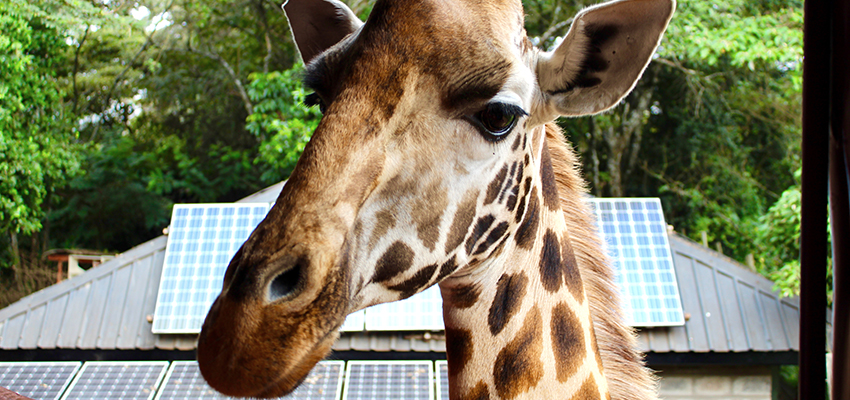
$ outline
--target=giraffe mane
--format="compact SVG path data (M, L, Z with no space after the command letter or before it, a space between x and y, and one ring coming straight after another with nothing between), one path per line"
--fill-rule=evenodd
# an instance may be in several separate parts
M588 299L599 350L610 393L611 399L654 399L657 395L656 381L644 365L641 354L637 347L636 332L626 324L620 306L620 296L613 279L614 272L609 258L604 251L604 244L595 228L593 217L587 204L583 199L587 192L586 185L580 177L580 164L572 148L567 144L562 130L552 121L545 126L546 140L549 148L562 208L569 231L570 238Z

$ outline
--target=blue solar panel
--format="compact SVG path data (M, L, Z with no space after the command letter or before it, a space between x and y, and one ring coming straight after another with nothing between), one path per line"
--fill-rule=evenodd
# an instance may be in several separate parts
M168 239L152 329L153 333L198 333L212 303L221 290L224 273L231 258L265 216L270 208L269 203L229 203L225 204L179 204L174 206Z
M63 396L62 400L109 400L113 399L136 400L151 400L155 393L166 371L169 362L163 361L159 362L86 362Z
M667 235L667 228L662 211L660 200L656 198L589 198L592 209L596 216L600 234L607 243L609 253L614 262L616 270L615 280L621 291L623 308L631 326L671 326L684 324L684 318Z
M340 329L340 331L363 331L365 328L365 310L362 310L355 312L348 315Z
M60 397L81 366L81 362L1 362L0 367L0 386L36 400L54 400Z
M196 361L174 361L171 366L159 391L155 400L212 400L231 399L231 397L224 396L210 387L203 378ZM288 400L337 400L341 394L343 377L344 361L324 361L318 363L297 389L288 395L280 398Z
M343 400L429 400L433 399L433 367L431 361L348 361L343 398Z
M365 324L366 330L377 331L406 330L444 330L444 326L442 310L442 298L439 289L436 285L407 299L396 302L381 304L365 309Z
M437 372L437 380L436 380L438 400L450 400L449 393L448 365L446 359L441 361L436 361L435 365Z

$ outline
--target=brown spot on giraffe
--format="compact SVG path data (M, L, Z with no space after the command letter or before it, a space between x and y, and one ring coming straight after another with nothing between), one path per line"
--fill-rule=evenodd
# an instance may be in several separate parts
M580 322L573 312L566 303L560 302L552 309L551 324L551 335L553 342L553 349L556 366L556 372L558 381L565 382L577 371L584 361L582 356L585 350L583 332L579 329L581 326Z
M482 253L493 247L495 243L502 239L506 232L509 225L508 223L503 221L499 223L496 227L492 229L490 233L487 237L478 247L472 255L477 255Z
M376 222L369 240L369 250L374 249L379 239L385 236L387 232L395 226L396 220L391 210L381 210L375 214Z
M506 197L510 194L513 184L515 180L515 175L517 171L518 162L513 162L504 185L499 196L499 201L500 203L504 201Z
M498 353L493 369L495 388L498 394L502 399L509 400L514 398L536 386L543 376L544 368L541 358L543 346L542 335L542 322L540 310L535 304L524 319L522 327L509 343Z
M502 331L514 315L518 313L527 290L528 279L524 272L520 272L516 274L504 274L498 279L495 297L490 307L488 317L488 324L492 335L496 336Z
M540 171L541 182L541 186L544 203L549 210L556 211L560 211L560 201L550 154L549 150L548 143L544 141L542 152Z
M486 205L493 203L496 199L507 175L507 165L504 165L500 171L493 180L488 186L487 193L485 198L483 204Z
M556 234L550 229L548 229L544 235L539 264L541 282L544 288L550 292L555 292L559 290L563 281L563 268L561 262L561 254L559 242Z
M448 236L445 250L446 254L450 253L460 245L465 237L469 227L472 223L475 216L477 196L479 192L476 190L471 190L466 193L455 214L453 220Z
M434 251L441 229L441 218L448 203L447 192L437 183L428 186L420 196L416 197L412 212L413 221L417 226L418 237L429 250Z
M411 248L406 244L400 241L395 241L378 260L375 271L371 279L372 282L379 283L387 281L409 269L412 265L415 254Z
M449 301L453 307L460 309L470 308L477 303L481 292L481 286L473 284L466 284L449 288L448 291Z
M463 395L462 400L486 400L490 399L489 392L487 385L483 381L479 381L476 385L465 394Z
M487 232L494 222L495 218L491 213L478 219L469 237L466 242L466 254L473 255L472 251L474 246L483 235Z
M456 256L454 256L440 266L440 270L436 279L434 283L439 283L447 276L456 270L458 266L456 260Z
M515 151L518 149L522 139L522 136L525 136L523 135L516 135L516 137L511 147L512 152L513 151Z
M446 347L448 368L450 377L460 375L473 356L474 345L471 331L463 329L455 329L448 327L446 329Z
M584 382L577 392L573 395L572 400L597 400L601 399L597 383L593 376L589 376Z
M402 293L402 298L408 298L420 290L425 288L431 280L438 266L437 264L432 264L418 271L409 279L399 284L390 286L388 288Z
M530 250L533 245L533 242L535 238L540 220L540 209L538 196L531 194L528 208L524 219L518 228L515 237L518 246L523 249Z
M578 267L572 247L569 235L565 234L561 240L561 254L562 272L564 276L566 285L576 300L583 302L584 296L583 285Z

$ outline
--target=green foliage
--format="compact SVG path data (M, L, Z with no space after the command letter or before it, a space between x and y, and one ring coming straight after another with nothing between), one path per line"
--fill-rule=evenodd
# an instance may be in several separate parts
M301 84L298 76L302 71L300 66L283 72L273 72L266 74L256 73L251 75L251 83L247 92L254 103L254 113L247 118L246 129L261 140L257 162L263 170L260 179L267 184L272 184L287 178L292 171L306 144L321 118L321 114L317 108L304 106L304 101L307 94Z
M728 65L735 68L747 68L752 71L758 68L776 68L794 71L790 76L794 83L795 90L801 90L802 30L803 18L800 4L775 4L760 4L742 0L727 0L723 2L684 2L679 4L674 18L667 32L664 44L659 52L662 57L674 57L681 60L696 61L707 66Z
M20 1L0 3L0 194L0 232L32 234L42 227L43 204L51 189L64 185L67 178L75 175L79 169L79 147L73 144L74 132L60 101L61 95L55 80L54 69L66 61L61 32L47 24L44 18L34 14Z
M760 219L757 229L756 245L763 249L758 265L759 271L773 280L778 290L785 296L800 296L800 275L801 271L800 256L801 213L802 202L800 178L802 170L797 170L795 174L796 183L783 192L781 196ZM832 267L831 256L828 257L827 295L830 303L832 299Z

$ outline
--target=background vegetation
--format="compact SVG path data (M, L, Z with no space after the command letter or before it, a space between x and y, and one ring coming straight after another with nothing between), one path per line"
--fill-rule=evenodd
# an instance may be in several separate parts
M266 0L62 0L6 0L0 4L0 286L0 307L52 282L55 276L41 256L49 248L81 248L120 252L158 235L168 223L173 203L232 201L286 178L319 118L318 111L301 105L306 94L298 81L299 60L279 3ZM581 154L591 191L598 196L656 196L662 199L667 220L679 232L698 241L704 231L711 246L740 261L754 253L757 270L774 279L786 294L797 293L799 220L800 112L802 41L802 0L722 0L714 2L682 1L657 56L634 92L609 114L560 122ZM552 47L567 30L572 15L591 0L525 0L528 34L542 48ZM348 1L361 17L369 13L371 0Z

